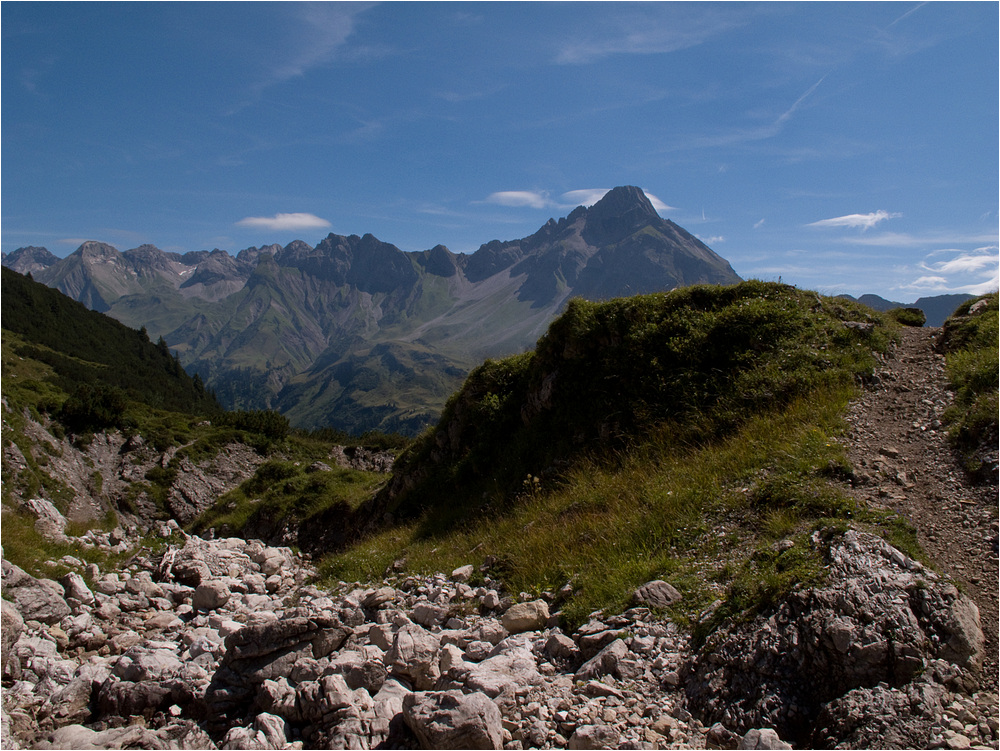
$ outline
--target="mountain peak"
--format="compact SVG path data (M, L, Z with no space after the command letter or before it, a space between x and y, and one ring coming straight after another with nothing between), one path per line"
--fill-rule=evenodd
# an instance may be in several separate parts
M620 241L650 224L663 222L649 200L640 188L633 186L621 186L611 190L599 201L586 211L586 228L583 234L584 239L590 244L597 247Z
M640 188L633 186L620 186L611 190L589 209L588 218L614 218L628 216L644 217L649 218L658 217L658 214L648 198Z
M103 242L88 240L81 244L72 255L78 255L83 258L96 258L115 257L121 255L119 251L114 247Z

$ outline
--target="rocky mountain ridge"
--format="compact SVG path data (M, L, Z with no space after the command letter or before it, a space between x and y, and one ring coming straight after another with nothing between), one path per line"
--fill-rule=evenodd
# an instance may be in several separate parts
M591 208L580 207L522 240L488 242L472 255L454 254L441 244L423 252L405 252L370 235L330 235L313 247L302 241L242 250L234 257L220 250L168 254L148 244L122 253L105 243L87 242L65 259L57 259L42 248L23 248L4 258L5 264L135 328L145 327L154 339L162 335L189 371L198 373L227 408L277 408L299 426L416 432L429 424L472 366L486 357L505 355L531 348L571 295L594 299L670 289L695 283L732 283L740 280L728 263L696 238L672 222L660 218L641 189L626 186L614 189Z

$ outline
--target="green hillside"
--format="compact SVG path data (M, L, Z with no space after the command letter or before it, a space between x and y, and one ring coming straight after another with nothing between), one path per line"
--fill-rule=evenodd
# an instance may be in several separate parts
M686 596L676 618L693 618L716 598L725 602L719 616L762 606L798 583L822 577L822 547L810 543L850 524L865 526L918 555L911 533L901 520L860 509L836 484L851 475L838 435L844 429L841 416L858 385L869 379L896 336L896 323L862 305L772 283L747 282L728 287L696 286L671 292L592 303L576 300L551 327L534 352L480 365L451 399L439 423L399 458L391 483L355 512L350 522L364 537L323 563L327 576L364 581L402 558L410 571L438 571L479 559L488 560L511 592L563 591L562 614L573 625L597 607L621 612L635 587L653 578L670 578ZM797 542L784 553L773 546L788 539Z
M1000 362L998 362L1000 318L997 292L966 301L945 322L940 346L945 354L950 383L956 394L954 403L944 415L949 425L949 434L967 469L985 480L996 482L997 471L998 417L1000 410L998 391L1000 384Z
M200 379L187 374L162 340L152 344L144 330L134 330L67 297L57 291L5 268L2 272L2 327L21 338L12 350L18 356L32 358L49 366L52 370L46 381L54 389L69 395L62 412L70 427L83 430L107 427L123 427L121 421L128 402L135 402L149 407L193 414L209 414L221 411L214 396L206 391ZM43 388L40 384L8 384L15 389ZM54 410L58 405L51 402L46 405Z

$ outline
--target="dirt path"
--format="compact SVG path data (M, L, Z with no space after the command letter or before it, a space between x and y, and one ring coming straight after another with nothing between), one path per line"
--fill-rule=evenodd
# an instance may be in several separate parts
M982 688L995 691L998 683L998 542L998 503L996 486L970 486L946 441L946 431L940 421L944 409L951 403L952 395L947 389L943 357L933 350L940 328L905 328L900 346L878 374L880 383L866 391L852 406L849 415L848 455L861 482L855 484L855 496L873 506L896 510L916 527L920 544L940 570L959 582L979 607L987 649Z

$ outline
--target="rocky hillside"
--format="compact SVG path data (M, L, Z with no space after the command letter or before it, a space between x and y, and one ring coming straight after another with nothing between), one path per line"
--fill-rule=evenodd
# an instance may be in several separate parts
M792 748L786 740L807 747L958 748L997 743L997 695L974 692L983 645L974 606L945 581L876 537L849 532L823 544L831 573L826 585L790 597L773 615L719 633L708 648L697 649L688 634L658 613L681 595L665 581L650 581L635 591L633 607L619 616L597 612L575 632L559 628L557 593L543 592L539 599L506 593L489 568L470 565L433 577L399 575L365 585L309 586L314 570L289 550L236 539L201 540L166 524L158 553L140 549L123 570L103 572L79 563L57 582L36 579L3 561L3 748L185 748L274 749L317 748ZM78 544L108 546L108 536L89 535Z
M381 492L362 473L339 476L359 491L299 528L297 539L363 522L369 533L335 555L308 557L279 542L252 539L254 513L322 508L337 459L377 469L378 458L357 450L287 461L275 455L228 480L230 490L188 526L165 518L140 529L124 523L88 530L65 519L53 498L24 496L38 534L54 543L29 567L4 511L2 747L141 748L961 748L997 746L996 493L989 455L956 453L945 426L965 426L955 434L987 436L980 419L995 401L996 368L974 353L996 353L996 297L964 306L939 338L949 343L945 365L930 345L936 329L906 329L863 306L773 284L746 283L569 307L534 353L482 365L453 399L441 423L401 458ZM183 482L220 475L207 452L181 445L167 462L149 446L128 447L111 433L95 434L88 449L57 441L48 423L5 404L4 477L20 449L27 475L43 467L60 476L93 463L89 488L114 493L116 472L144 471L151 501L187 520L200 509L184 506ZM7 438L15 422L35 441L27 452Z
M440 245L422 252L405 252L370 235L330 235L314 247L302 242L241 250L235 257L219 250L175 254L146 245L122 253L103 242L87 242L65 259L56 259L43 248L23 248L4 258L4 263L136 328L145 327L154 338L162 336L191 372L197 372L228 409L277 408L300 427L338 427L360 433L367 429L416 433L436 420L445 401L472 366L484 358L529 350L572 295L594 299L661 290L697 283L732 283L740 280L728 263L685 230L660 217L640 189L620 186L590 208L580 207L523 240L488 242L472 255L457 255Z

